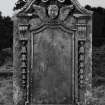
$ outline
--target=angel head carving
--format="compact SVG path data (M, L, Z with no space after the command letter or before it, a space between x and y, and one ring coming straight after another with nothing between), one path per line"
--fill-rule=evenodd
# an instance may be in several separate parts
M51 16L49 17L53 19L57 17L58 15L59 9L57 5L50 5L48 8L48 15Z

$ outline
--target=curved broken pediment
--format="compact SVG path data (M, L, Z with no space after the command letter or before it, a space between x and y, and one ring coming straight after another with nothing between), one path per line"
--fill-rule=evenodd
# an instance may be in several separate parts
M28 0L26 4L20 11L17 15L17 16L22 17L20 16L25 17L23 16L31 18L33 20L29 20L32 22L30 22L32 27L37 27L35 26L39 27L44 24L48 24L53 25L61 24L68 28L76 27L75 26L75 18L78 18L80 16L89 16L89 18L92 14L93 13L89 11L80 6L80 5L77 0ZM72 23L71 21L72 19Z
M65 6L72 5L75 7L75 10L83 14L92 15L92 11L87 10L81 6L77 0L27 0L27 1L24 7L22 8L21 9L17 14L17 15L23 13L27 13L32 10L33 10L33 6L34 4L45 8L48 8L49 5L56 5L60 8Z

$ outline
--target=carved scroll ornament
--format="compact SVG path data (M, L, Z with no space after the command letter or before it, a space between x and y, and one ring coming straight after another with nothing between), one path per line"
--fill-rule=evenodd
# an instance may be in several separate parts
M78 42L78 47L79 45L78 51L79 49L78 53L79 51L78 56L79 68L78 66L79 69L79 74L78 72L79 76L79 88L83 88L84 84L84 77L85 63L85 41L82 40Z

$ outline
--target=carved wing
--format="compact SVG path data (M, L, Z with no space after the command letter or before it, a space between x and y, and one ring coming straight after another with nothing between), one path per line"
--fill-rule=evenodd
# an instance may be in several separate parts
M70 6L62 7L60 10L60 14L59 19L62 21L64 21L68 16L71 11L72 13L72 11L74 7L73 5L68 5Z
M38 16L42 21L46 16L45 8L37 5L33 5L34 11L34 15Z

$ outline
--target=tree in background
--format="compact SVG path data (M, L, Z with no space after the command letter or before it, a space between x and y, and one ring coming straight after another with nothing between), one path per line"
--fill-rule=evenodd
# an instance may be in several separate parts
M100 46L104 44L105 46L105 9L101 7L92 7L88 5L84 7L87 9L93 11L93 45L96 46Z
M15 5L14 10L21 9L25 4L27 0L18 0Z
M5 17L3 17L1 11L0 13L0 50L5 48L12 47L12 43L13 33L13 23L10 17L9 16Z
M101 7L92 7L88 5L86 5L85 8L94 12L93 17L93 45L96 46L100 46L104 44L105 44L105 9ZM14 10L17 10L21 8L25 5L27 0L18 0L14 8Z
M10 55L7 55L10 53L8 52L3 51L3 49L10 48L11 47L12 49L13 39L13 23L10 17L9 16L5 17L2 16L2 12L0 12L0 67L4 62L6 57Z

